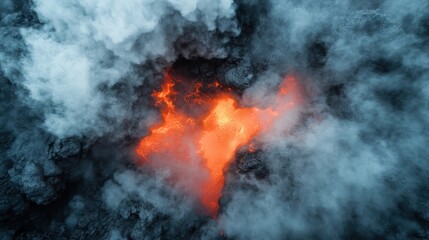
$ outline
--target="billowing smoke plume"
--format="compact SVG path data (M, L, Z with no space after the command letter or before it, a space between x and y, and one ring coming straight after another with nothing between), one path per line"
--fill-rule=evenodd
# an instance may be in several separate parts
M43 1L34 1L33 8L43 25L36 29L32 28L22 29L21 34L26 45L29 56L21 61L23 78L22 85L29 90L30 98L44 110L44 125L48 131L58 136L65 137L87 133L99 135L117 130L124 121L145 120L145 105L133 106L140 94L137 89L149 78L153 81L153 77L144 65L151 63L160 68L181 55L186 57L201 56L208 58L228 56L223 42L228 43L228 35L235 36L239 31L234 18L235 14L233 1L229 0L213 3L209 1L131 1L120 2L114 1L78 1L49 2ZM217 31L226 36L215 37ZM139 112L138 117L132 112Z
M5 0L0 3L0 100L1 115L0 144L0 238L5 239L355 239L387 238L392 239L429 239L429 233L429 53L429 3L425 0L329 1L285 0L256 1L252 0L161 0L135 0L115 1L65 0L59 1L27 0L15 1ZM243 106L267 107L284 76L294 76L302 92L302 103L274 125L271 130L255 139L256 151L239 150L228 168L217 218L205 215L197 202L166 181L167 172L135 165L134 147L153 124L162 120L151 94L160 87L163 75L168 68L180 75L189 76L204 83L218 81L238 94Z

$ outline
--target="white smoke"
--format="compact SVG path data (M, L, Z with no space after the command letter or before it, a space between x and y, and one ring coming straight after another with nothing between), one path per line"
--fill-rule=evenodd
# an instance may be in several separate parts
M70 0L68 1L34 1L34 8L44 25L37 29L23 30L22 34L29 48L29 56L23 60L24 86L30 91L30 95L37 105L45 110L45 126L48 131L60 137L85 134L94 134L99 135L110 132L132 114L131 105L139 94L131 92L133 88L144 84L143 77L136 77L133 71L134 67L156 59L174 60L177 56L173 44L183 32L185 27L195 24L203 24L208 31L200 31L198 38L203 39L219 28L223 31L237 32L236 24L229 24L230 29L225 29L225 23L218 23L222 18L233 22L235 15L233 0L214 1L203 0L179 1L156 1L150 0L104 1ZM125 103L116 96L108 95L107 90L120 83L124 84L131 93L129 101ZM225 57L225 52L217 48L214 53L201 52L195 54L207 57ZM146 111L143 105L141 111Z
M400 1L357 2L353 1L328 1L317 3L313 1L272 1L273 9L263 21L263 26L283 26L262 28L253 40L251 58L274 62L272 69L306 72L300 80L307 92L307 103L302 106L301 114L311 117L301 119L301 125L287 134L265 136L262 140L266 156L264 160L270 173L264 182L251 175L230 178L231 188L226 187L228 200L219 220L227 236L239 239L277 239L281 238L300 239L346 239L351 237L366 238L383 235L395 226L399 229L397 237L403 237L414 231L421 232L421 236L428 237L424 224L420 225L407 215L406 211L427 212L426 203L427 190L420 190L427 178L421 175L429 169L424 148L428 140L422 132L428 125L429 114L425 108L429 93L424 85L428 77L428 54L420 49L427 49L427 20L422 16L429 16L427 1L416 1L410 4ZM275 83L276 76L267 78L267 74L262 74L256 83L245 91L247 101L265 101L273 95L268 91ZM409 208L418 210L398 209L401 201L406 201ZM317 55L320 48L324 48L325 54ZM318 58L324 60L316 63L312 58ZM281 129L289 129L285 121ZM237 187L237 181L243 185Z

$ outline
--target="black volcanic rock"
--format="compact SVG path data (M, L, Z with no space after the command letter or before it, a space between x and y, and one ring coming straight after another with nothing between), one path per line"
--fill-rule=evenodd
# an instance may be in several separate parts
M66 158L76 156L82 156L83 153L88 150L88 148L87 144L84 139L77 137L69 137L71 138L61 139L57 139L53 141L50 145L49 152L49 157L54 159L57 158Z
M239 173L242 174L252 174L258 179L262 179L268 176L269 172L265 162L266 158L266 156L263 151L258 150L260 151L250 152L245 152L241 154L239 153L236 158L236 167Z

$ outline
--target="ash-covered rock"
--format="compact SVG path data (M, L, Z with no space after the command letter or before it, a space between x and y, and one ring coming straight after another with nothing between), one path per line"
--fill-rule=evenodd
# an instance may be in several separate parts
M230 60L231 64L224 64L220 71L220 76L222 76L223 83L227 86L234 87L232 88L243 90L249 86L254 80L254 67L251 62L250 58L246 57L235 61L231 61Z
M251 194L261 194L261 184L265 184L269 179L270 172L268 166L268 156L264 151L257 149L250 149L247 147L243 147L235 156L234 160L229 167L225 176L225 185L222 191L222 196L219 200L220 212L223 213L228 207L229 203L233 200L235 193L240 192L245 192Z
M17 189L15 184L11 182L8 174L7 173L7 169L4 164L0 164L0 222L1 222L22 214L26 211L28 207L28 203L26 200L24 195ZM2 161L6 161L3 158Z
M28 232L17 235L19 236L14 237L14 239L21 240L51 240L52 238L52 236L48 233L46 233L34 231L35 232Z
M197 229L207 221L207 217L196 216L192 214L192 205L186 198L182 198L179 193L169 190L169 191L157 189L157 185L162 184L162 180L155 178L146 178L143 174L128 170L123 172L115 174L113 180L107 181L103 188L103 200L112 213L112 218L117 219L110 234L119 235L131 239L168 239L172 238L187 239L193 238L201 234ZM180 204L175 203L180 202Z
M6 151L5 162L9 164L2 167L7 170L8 180L13 184L15 188L25 195L27 199L37 204L45 205L50 203L55 200L64 189L64 185L63 178L66 177L57 163L73 157L82 157L87 150L87 144L80 138L75 137L66 139L57 139L47 135L39 131L33 131L28 133L19 135L10 145L10 148Z
M69 138L61 139L57 139L53 141L53 142L49 144L49 157L52 159L64 158L73 157L78 157L78 156L82 157L83 155L88 149L87 141L85 141L85 139L77 137L71 137Z
M12 132L2 135L0 147L2 152L0 166L0 223L5 227L1 231L1 236L7 239L25 239L52 238L52 233L48 234L40 228L35 228L34 231L30 228L28 232L21 232L21 227L34 224L39 220L49 218L47 215L61 198L69 192L66 185L69 183L65 180L76 179L76 174L79 174L78 169L81 161L74 158L84 156L87 144L79 138L73 138L64 140L58 139L45 133L39 129L33 129L16 136ZM72 161L77 161L76 168L64 163ZM67 167L64 172L65 165ZM73 174L69 173L73 170Z
M8 171L10 177L10 181L16 184L21 191L25 194L27 198L34 202L38 204L47 204L51 202L57 198L57 193L63 188L61 180L59 178L59 173L55 166L51 163L44 164L42 165L36 162L26 159L20 159L18 163L13 166L13 168Z
M54 155L50 154L50 140L48 136L40 132L34 131L30 133L20 135L13 143L7 153L7 159L12 165L8 172L11 181L25 194L28 199L38 204L48 204L57 198L59 193L63 190L64 186L61 177L62 173L54 161L60 156L64 159L73 156L77 153L74 142L66 141L62 144L60 150L67 149L64 151L60 151L61 155ZM80 146L77 150L81 152ZM75 151L69 151L71 149Z
M262 179L268 176L269 175L269 171L266 164L267 158L266 154L262 151L261 150L257 150L255 151L245 151L237 154L235 162L236 168L240 174L248 174L246 175L252 174L258 179Z

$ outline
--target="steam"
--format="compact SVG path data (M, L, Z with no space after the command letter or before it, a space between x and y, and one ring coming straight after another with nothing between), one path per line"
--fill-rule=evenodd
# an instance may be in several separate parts
M234 21L234 3L228 0L215 3L208 1L142 1L132 0L119 3L115 1L85 1L77 0L52 2L34 1L34 9L43 25L40 29L23 29L22 34L30 55L22 61L22 70L24 75L23 86L29 90L30 97L42 106L45 116L45 126L48 132L61 137L65 137L87 133L100 135L114 131L126 120L134 119L132 105L140 95L133 89L144 84L145 71L142 75L137 75L136 70L138 66L161 58L167 63L172 61L181 53L174 50L174 44L182 34L187 34L185 27L198 24L198 35L188 41L202 41L206 49L197 49L192 53L185 53L190 56L216 57L226 57L226 50L221 46L211 46L203 41L212 36L214 31L231 32L233 36L239 31ZM125 98L108 92L119 85L130 95ZM146 116L135 116L143 121ZM140 106L143 113L146 106Z
M156 238L211 239L223 234L228 239L268 239L299 238L344 239L355 238L428 239L429 205L428 199L429 153L428 148L429 104L429 3L424 0L405 2L400 0L354 1L265 1L153 0L99 1L81 0L35 1L3 1L0 5L0 84L0 107L2 111L0 135L0 236L5 239L68 238L152 239ZM164 172L137 167L133 162L133 148L151 124L161 119L151 99L152 91L159 88L164 68L180 62L203 79L214 78L237 91L244 106L268 107L284 76L294 76L303 92L303 102L277 123L274 130L255 139L256 152L239 151L233 164L228 168L218 219L203 216L193 200L167 183Z
M428 49L427 20L427 3L420 2L405 6L399 1L388 1L369 4L346 2L333 6L331 2L322 3L273 1L273 8L263 23L258 36L253 41L253 58L270 60L275 63L284 63L292 70L306 73L303 80L307 88L309 101L302 111L313 116L304 125L285 136L264 139L265 163L270 173L265 181L255 181L255 176L249 175L230 182L235 186L227 189L228 202L220 219L226 235L242 239L314 238L341 239L354 237L367 238L378 236L397 238L427 237L427 200L426 175L428 168L426 146L429 140L421 132L428 127L427 103L428 91L422 87L428 76L428 56L421 48ZM267 97L265 86L270 86L274 78L267 78L265 73L246 93L250 99ZM422 216L418 220L409 214ZM274 24L283 28L267 27ZM237 187L236 181L242 184L242 188Z

